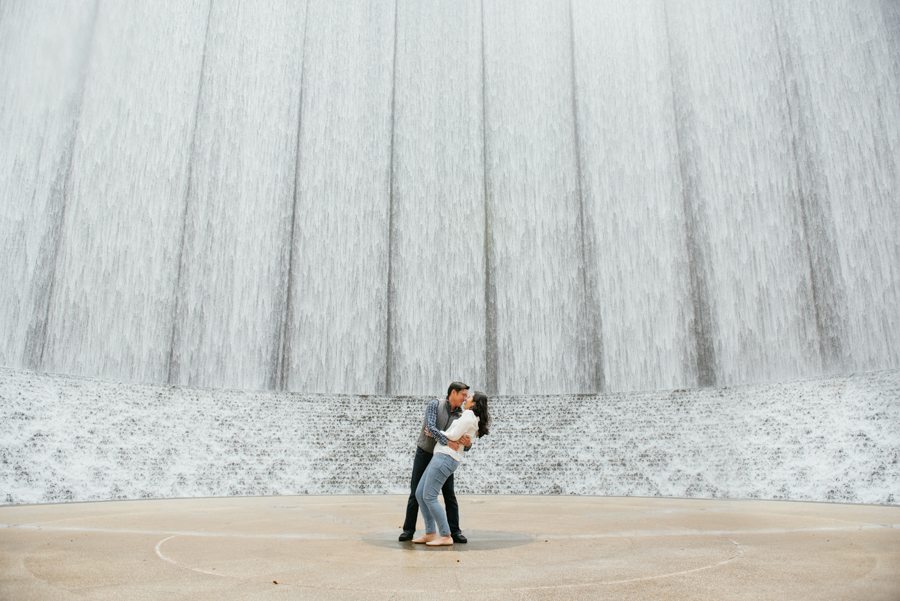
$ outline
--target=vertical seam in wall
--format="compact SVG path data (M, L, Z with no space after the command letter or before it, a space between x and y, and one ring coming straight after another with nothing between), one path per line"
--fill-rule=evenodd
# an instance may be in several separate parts
M52 257L49 262L52 266L42 326L43 332L35 337L40 340L40 350L39 357L34 368L39 369L45 369L45 356L49 334L49 322L53 298L56 288L56 279L61 248L63 244L66 212L72 180L72 176L75 150L80 129L88 69L93 52L94 41L99 13L100 0L95 0L89 40L81 67L80 86L80 98L78 107L75 113L77 115L68 155L68 163L61 192L61 205L57 222L50 227L56 229L56 242ZM39 353L35 351L32 356L37 357Z
M821 283L818 278L810 240L811 228L809 224L810 200L804 191L803 178L800 165L797 140L797 130L794 122L791 105L792 101L789 91L787 80L787 74L781 42L780 30L774 6L774 0L770 0L770 6L775 36L775 43L781 69L781 76L787 110L789 125L791 129L791 149L797 181L796 190L800 203L803 231L810 281L813 297L813 311L816 322L820 363L824 365L827 361L825 329L819 309L822 294Z
M392 338L394 325L392 317L393 305L393 272L392 268L393 258L393 237L395 213L394 208L395 121L397 73L398 21L398 8L399 0L395 0L392 88L391 95L391 129L389 179L389 195L387 245L388 261L387 272L386 335L385 372L385 394L391 394L393 386L392 359L393 350L392 345Z
M175 380L179 374L175 373L175 344L179 327L179 318L181 285L183 273L183 260L191 195L193 187L193 164L198 134L205 74L207 49L209 41L212 6L215 0L210 0L207 15L207 24L204 39L204 44L199 75L197 99L187 170L184 208L182 222L181 244L178 254L178 271L174 291L175 300L170 338L167 383L176 384Z
M692 331L694 339L698 385L702 387L716 386L715 351L711 335L707 328L711 326L711 315L704 315L709 309L709 294L704 285L703 264L704 260L703 253L699 246L696 220L697 216L692 205L692 199L689 191L690 181L684 150L682 127L678 114L679 106L676 96L676 88L668 3L664 0L663 4L667 41L676 141L681 181L687 252L693 314L693 324Z
M884 166L895 185L882 184L881 191L882 199L895 209L889 217L896 225L900 219L897 201L897 184L900 184L900 171L896 160L897 150L890 147L891 124L885 122L885 104L892 103L895 111L900 105L900 96L895 96L891 102L891 94L883 95L879 94L878 102L879 128L884 136L881 144L887 146L880 154L879 160L887 163ZM900 83L900 3L892 0L883 0L880 4L881 24L880 31L888 52L886 75L893 80L894 85ZM891 366L900 366L900 347L894 343L882 359L882 365ZM892 262L888 254L888 280L895 284L893 288L897 291L896 284L900 280L900 262ZM891 319L883 312L880 320L887 335L891 336ZM889 242L887 247L889 253L891 249L895 258L900 250L900 246L895 239L892 250ZM849 360L845 360L835 371L847 371ZM897 325L895 321L893 331L896 332Z
M291 365L290 342L290 333L292 329L293 315L294 251L295 244L297 207L300 199L299 181L301 161L303 94L305 87L306 76L305 61L307 54L306 50L309 15L309 0L307 0L305 9L301 64L301 73L297 117L297 137L296 142L293 199L289 239L288 237L289 250L287 270L287 282L280 336L280 357L277 361L276 389L284 391L288 390Z
M579 208L578 218L580 231L581 275L583 289L582 298L582 308L587 327L582 330L585 367L588 373L587 383L593 388L584 392L598 393L605 389L605 375L603 367L602 320L595 296L595 291L590 287L589 268L593 266L592 246L587 243L586 214L583 191L582 151L580 142L577 91L574 16L573 0L568 1L570 32L570 61L572 84L573 139L576 156L576 191Z
M487 111L486 78L486 56L484 0L481 0L481 9L482 106L482 143L484 202L484 237L485 309L485 385L487 394L498 394L498 349L496 325L496 293L492 276L492 270L493 262L492 258L493 246L491 242L491 224L489 206L490 199L489 190L490 172L488 158Z

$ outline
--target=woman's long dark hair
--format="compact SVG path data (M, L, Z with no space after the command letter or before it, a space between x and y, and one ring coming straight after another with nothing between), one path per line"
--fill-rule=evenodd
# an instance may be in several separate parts
M488 407L488 398L483 392L477 391L473 393L474 404L472 408L473 413L479 418L478 430L477 437L482 437L489 434L490 418Z

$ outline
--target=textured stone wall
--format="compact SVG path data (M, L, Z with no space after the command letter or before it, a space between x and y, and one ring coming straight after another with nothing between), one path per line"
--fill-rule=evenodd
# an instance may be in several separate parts
M729 388L580 396L492 397L492 435L477 441L457 473L458 493L618 495L782 499L897 504L900 500L900 370ZM272 393L146 385L0 369L0 504L159 497L406 492L416 435L427 398Z

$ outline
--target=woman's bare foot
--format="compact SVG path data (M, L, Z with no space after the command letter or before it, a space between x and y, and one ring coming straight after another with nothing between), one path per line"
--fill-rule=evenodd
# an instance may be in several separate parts
M420 538L412 541L414 543L422 544L423 543L428 543L433 540L437 539L437 533L427 533Z
M454 543L451 534L440 538L435 538L426 544L430 546L442 546L453 545Z

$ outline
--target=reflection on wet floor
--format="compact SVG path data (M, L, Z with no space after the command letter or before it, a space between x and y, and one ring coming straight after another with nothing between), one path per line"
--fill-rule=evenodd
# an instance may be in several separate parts
M472 530L468 530L464 533L468 540L466 544L455 544L451 546L430 546L398 541L399 534L394 532L374 534L363 538L364 543L387 548L413 551L430 552L453 551L457 552L470 551L488 551L516 547L533 543L535 539L530 535L513 532ZM416 537L420 536L424 533L417 530Z

